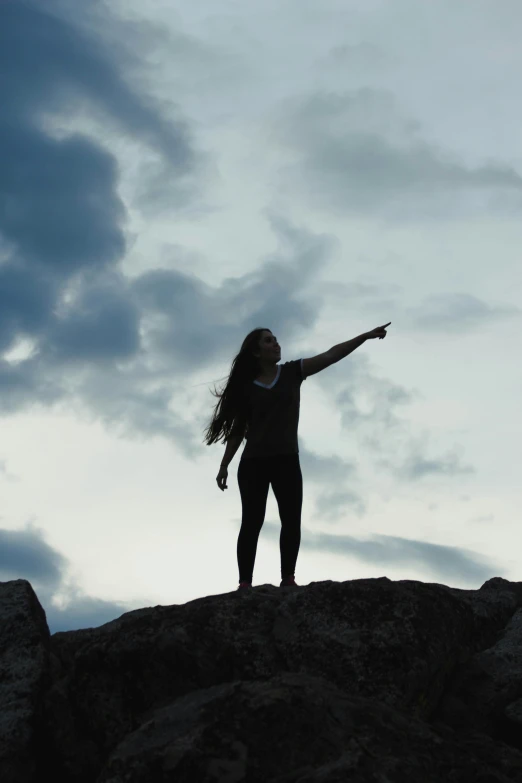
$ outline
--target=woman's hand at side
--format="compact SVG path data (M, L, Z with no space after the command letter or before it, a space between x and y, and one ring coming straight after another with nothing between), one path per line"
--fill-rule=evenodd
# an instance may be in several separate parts
M227 467L221 465L216 480L220 489L223 490L228 488L227 485L228 471Z

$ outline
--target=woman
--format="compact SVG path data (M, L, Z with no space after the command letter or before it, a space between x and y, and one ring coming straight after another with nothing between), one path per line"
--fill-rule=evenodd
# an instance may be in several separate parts
M239 589L252 587L252 578L259 534L264 522L269 487L270 483L278 504L281 523L280 547L281 557L281 586L295 586L294 573L299 548L303 489L298 450L297 433L302 375L302 360L293 361L277 366L282 354L276 336L268 329L258 328L248 334L233 362L228 380L222 393L211 392L220 399L215 408L213 419L207 430L205 441L208 446L222 438L228 445L216 480L221 490L227 489L228 465L245 437L247 442L238 467L238 481L242 505L242 521L237 544L237 554L239 573Z
M299 549L303 487L298 448L298 430L300 403L300 386L305 378L322 370L343 358L368 339L385 338L389 322L312 358L290 361L278 366L282 354L276 336L268 329L257 328L248 334L233 362L228 380L221 394L212 393L221 399L215 407L213 419L206 432L205 442L210 445L222 438L228 445L216 480L221 490L227 489L228 465L244 439L248 439L238 467L238 481L242 504L242 521L237 544L239 575L239 589L252 587L252 578L259 534L264 520L270 483L278 504L281 526L280 542L282 586L296 586L294 572Z

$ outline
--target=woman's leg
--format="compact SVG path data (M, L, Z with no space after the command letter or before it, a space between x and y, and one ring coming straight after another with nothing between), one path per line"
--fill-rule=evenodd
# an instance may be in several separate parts
M242 521L237 543L237 556L239 572L239 581L245 581L252 582L258 539L264 521L269 487L268 460L263 458L240 459L237 476L242 505Z
M281 579L294 575L301 539L301 516L303 496L303 482L298 453L289 455L280 455L271 459L271 480L273 491L277 501L281 523L280 543L281 565Z

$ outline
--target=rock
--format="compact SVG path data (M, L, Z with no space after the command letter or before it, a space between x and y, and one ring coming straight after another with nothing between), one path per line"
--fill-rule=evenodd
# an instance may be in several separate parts
M44 704L44 692L48 684L50 643L50 635L45 614L30 583L24 580L0 582L0 783L19 783L36 780L43 750L40 743Z
M132 611L98 628L49 634L43 611L28 581L0 583L0 614L12 620L0 629L0 780L4 783L27 783L47 778L68 783L154 783L158 781L230 783L334 783L338 781L397 783L504 783L522 780L522 654L521 650L522 584L494 578L475 591L407 580L394 582L384 578L319 582L291 590L267 585L198 599L183 605L161 606ZM11 634L17 611L27 628Z

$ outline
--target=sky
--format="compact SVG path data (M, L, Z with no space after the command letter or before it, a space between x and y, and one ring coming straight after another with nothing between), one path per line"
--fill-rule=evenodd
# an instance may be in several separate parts
M228 490L220 491L216 479L225 445L203 443L217 398L245 336L255 327L271 328L281 344L281 362L310 357L390 321L386 340L369 340L346 358L302 383L299 446L304 492L297 584L385 577L476 589L495 575L517 582L522 575L520 364L522 269L522 152L520 87L522 8L517 0L431 1L425 0L172 0L85 2L3 0L0 11L0 172L0 581L27 579L44 607L51 633L101 625L132 609L181 603L238 589L236 545L242 517L237 472L243 444L229 467ZM279 516L271 488L254 569L254 586L280 582Z

